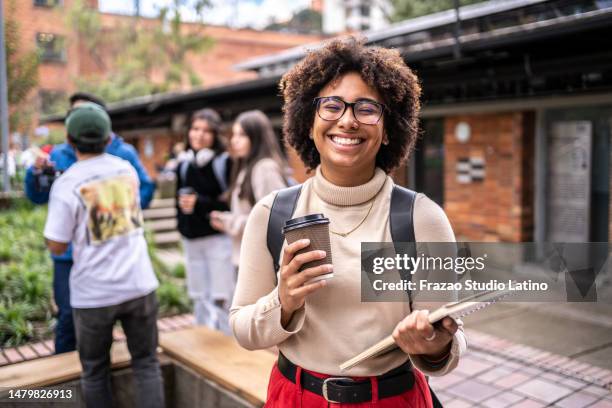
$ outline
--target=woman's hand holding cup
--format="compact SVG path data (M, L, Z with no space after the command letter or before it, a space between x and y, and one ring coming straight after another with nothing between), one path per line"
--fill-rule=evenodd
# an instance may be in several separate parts
M179 190L178 195L178 205L181 210L184 214L189 214L193 213L197 199L197 195L194 189L190 187L184 187Z
M306 296L327 285L326 279L319 280L314 282L307 282L312 279L323 275L331 273L333 269L331 264L325 264L309 268L299 271L302 265L312 261L323 259L326 257L325 251L315 250L301 253L296 255L298 251L307 247L311 244L309 239L302 239L286 246L283 255L279 283L279 297L281 305L281 322L284 328L289 322L294 312L298 310L304 305Z

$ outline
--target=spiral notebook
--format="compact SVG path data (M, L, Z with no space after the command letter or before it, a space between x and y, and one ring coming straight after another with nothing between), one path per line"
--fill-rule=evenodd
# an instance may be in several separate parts
M511 293L507 290L499 290L495 291L488 291L476 294L459 301L449 303L437 309L429 314L429 322L432 324L443 319L445 317L450 316L454 318L460 318L487 307L495 303ZM340 369L344 371L353 367L372 357L385 353L397 347L391 335L390 335L372 346L361 353L341 364Z

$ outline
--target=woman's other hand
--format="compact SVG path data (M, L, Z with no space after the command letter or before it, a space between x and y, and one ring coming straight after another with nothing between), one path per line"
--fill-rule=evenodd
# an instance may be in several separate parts
M436 362L444 358L449 353L453 336L459 327L453 318L447 317L434 327L428 320L429 311L425 310L418 310L413 312L397 324L393 332L392 336L398 346L406 353L412 355L423 355L427 360Z
M225 213L226 212L216 211L211 211L210 214L210 223L211 227L220 232L225 232L225 225L222 219Z
M281 322L284 328L288 325L294 312L301 308L304 305L306 296L327 285L326 279L310 283L306 283L310 280L321 275L327 274L333 271L331 263L314 267L299 271L300 267L304 264L313 261L325 258L326 254L325 251L313 250L296 255L296 252L310 245L310 240L303 239L286 246L283 255L279 283L279 297L281 305Z
M195 194L181 194L178 198L178 203L179 207L184 214L189 214L193 213L195 206L196 201L197 199L197 195Z

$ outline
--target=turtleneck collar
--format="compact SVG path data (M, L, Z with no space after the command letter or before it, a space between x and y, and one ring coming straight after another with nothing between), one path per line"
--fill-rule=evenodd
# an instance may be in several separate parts
M366 202L373 198L380 190L383 186L387 177L384 171L376 167L374 176L367 182L361 185L350 187L343 187L333 184L322 175L320 164L316 169L316 173L313 179L313 190L322 200L330 204L341 206L358 205Z

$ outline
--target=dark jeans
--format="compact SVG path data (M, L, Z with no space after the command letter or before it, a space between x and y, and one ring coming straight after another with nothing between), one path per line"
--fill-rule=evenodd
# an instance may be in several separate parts
M53 263L54 271L53 286L54 300L58 308L57 322L55 329L55 353L58 354L72 351L76 349L76 338L73 320L72 311L70 304L70 296L69 281L70 273L73 263L72 261L54 260Z
M131 358L131 365L135 378L137 402L136 406L146 408L164 407L163 381L156 353L158 342L157 319L157 300L154 293L113 306L87 309L73 309L77 338L77 347L83 371L81 380L84 398L88 408L112 408L112 397L110 369L110 350L112 342L112 331L114 323L119 319L127 338L127 343Z

